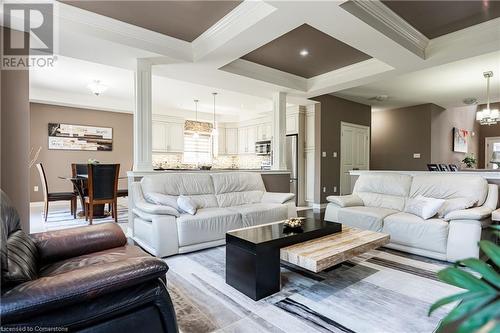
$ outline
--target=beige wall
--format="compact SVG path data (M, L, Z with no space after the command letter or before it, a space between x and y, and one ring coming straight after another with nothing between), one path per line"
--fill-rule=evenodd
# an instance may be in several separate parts
M120 163L120 176L125 176L127 171L131 169L133 161L133 115L129 114L59 106L35 103L31 103L31 146L36 151L38 147L42 148L38 161L43 164L47 177L49 192L71 191L72 187L69 181L58 179L58 176L71 176L71 163L86 163L90 157L104 163ZM112 152L96 151L70 151L48 150L48 125L51 122L109 127L113 127L113 148ZM39 176L36 168L32 168L30 178L30 197L32 202L43 201L43 194ZM122 179L119 184L119 188L126 188L126 180ZM39 192L34 192L33 186L39 186Z
M320 102L321 106L315 113L315 158L316 179L315 186L315 203L326 203L326 196L337 194L340 187L340 150L341 122L347 122L366 126L370 126L371 120L371 107L366 105L350 101L330 95L322 95L312 99ZM337 186L337 193L333 192L333 186ZM326 152L326 157L321 157L321 152ZM333 157L333 152L338 152L337 157ZM326 186L326 192L321 191Z
M453 127L469 130L473 134L469 137L468 152L474 154L477 158L479 150L479 140L480 124L475 120L476 106L467 106L454 108L435 110L432 115L431 126L431 163L437 163L454 164L460 167L462 159L467 155L464 153L453 152Z
M21 225L24 230L29 232L29 144L30 137L29 126L30 121L29 98L29 71L25 70L3 70L0 75L1 87L1 109L0 113L1 119L1 178L1 187L12 201L19 213L21 220Z

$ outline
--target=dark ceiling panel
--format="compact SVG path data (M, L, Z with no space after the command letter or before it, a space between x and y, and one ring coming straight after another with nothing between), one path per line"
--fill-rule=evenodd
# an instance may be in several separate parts
M306 24L304 24L266 44L242 57L243 59L286 72L306 78L310 78L343 67L371 58L370 56ZM300 50L307 50L309 54L306 56L300 56Z
M62 2L83 9L157 32L186 41L191 42L240 4L243 1L126 1L108 1L104 0L96 1L79 0L77 1L60 1Z
M431 39L478 24L495 18L500 17L500 1L495 0L457 1L393 1L381 1L388 7L415 28L427 37Z

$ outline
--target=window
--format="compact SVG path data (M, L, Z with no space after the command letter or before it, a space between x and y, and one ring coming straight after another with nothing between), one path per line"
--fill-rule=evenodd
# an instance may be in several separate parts
M184 132L184 149L183 162L187 164L212 164L212 145L211 136L207 134L200 134L196 139L193 132Z

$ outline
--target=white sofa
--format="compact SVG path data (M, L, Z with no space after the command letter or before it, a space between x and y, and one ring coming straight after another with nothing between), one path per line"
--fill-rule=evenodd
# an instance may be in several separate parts
M352 195L344 196L331 196L327 198L329 202L325 212L325 220L342 223L353 227L372 230L390 234L391 240L387 247L433 258L452 262L469 257L478 257L479 253L478 242L481 238L482 229L491 223L491 213L496 209L498 201L498 186L490 184L483 178L478 176L440 174L432 175L418 175L412 176L403 174L370 172L360 176L355 184ZM439 199L469 198L476 203L471 208L453 211L441 218L435 217L425 220L418 216L404 212L406 201L419 195Z
M162 257L194 251L224 244L226 232L234 229L277 221L297 216L294 194L288 193L267 193L260 173L222 172L220 173L166 173L142 177L141 182L133 182L132 187L133 240L156 257ZM192 199L199 208L194 216L186 213L181 214L171 207L152 204L145 200L144 193L153 192L176 196L183 195Z

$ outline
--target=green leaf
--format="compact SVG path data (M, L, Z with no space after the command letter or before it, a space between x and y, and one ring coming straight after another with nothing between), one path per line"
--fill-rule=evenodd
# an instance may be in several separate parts
M500 247L490 241L489 241L484 240L479 242L480 247L490 259L494 262L496 266L500 266Z
M467 333L475 331L487 323L491 320L499 319L500 314L500 303L498 300L483 308L477 312L473 314L459 326L457 333Z
M489 265L478 259L467 259L459 261L458 263L470 268L481 275L484 279L492 284L499 289L500 285L500 275Z
M449 313L442 321L440 327L441 328L455 321L460 320L469 316L475 311L479 309L490 302L497 296L495 294L487 296L484 297L476 298L462 302Z
M455 301L461 300L465 301L470 299L483 296L488 295L487 293L483 292L473 292L467 291L469 292L465 292L452 295L449 296L441 299L432 304L429 310L428 315L429 316L437 309L445 305Z
M471 274L454 267L449 267L442 270L437 273L438 277L443 281L455 286L472 291L495 291L495 289L485 282L477 278Z

